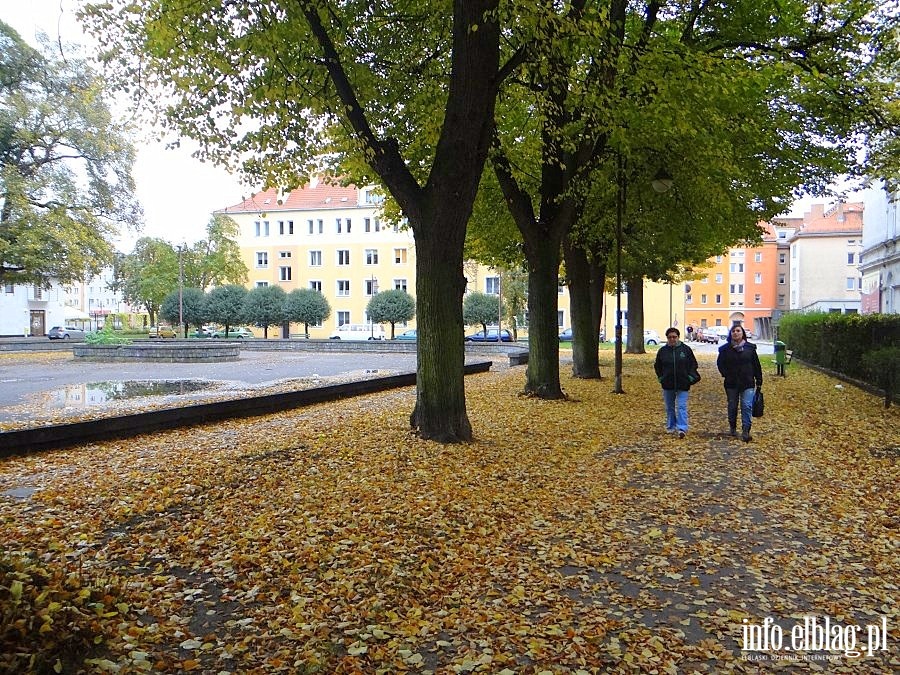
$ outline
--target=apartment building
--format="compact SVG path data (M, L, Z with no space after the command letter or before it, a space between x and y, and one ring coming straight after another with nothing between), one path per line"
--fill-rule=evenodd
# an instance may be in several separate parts
M698 328L742 324L759 336L767 337L770 333L771 319L779 301L786 303L787 294L779 289L779 284L786 283L787 254L785 245L781 243L788 234L766 222L762 245L751 247L734 247L725 254L710 259L700 278L685 284L685 320L691 325Z
M882 182L872 194L871 201L867 200L864 215L863 242L863 250L860 255L860 269L862 280L861 313L900 313L900 186L895 182L889 185Z
M239 224L240 232L237 242L249 271L249 286L279 285L287 292L299 288L311 288L322 292L332 306L332 316L322 324L309 327L312 338L326 338L340 325L351 323L367 323L366 306L373 295L383 290L400 289L415 295L415 250L412 233L409 229L383 223L379 217L380 196L373 189L334 185L314 179L305 185L288 193L280 194L274 189L267 190L217 212L231 217ZM299 332L303 327L294 327L290 332Z
M789 310L847 313L859 313L861 305L862 275L859 268L862 249L864 203L845 203L838 202L826 209L825 204L813 204L810 211L804 214L803 223L789 239Z

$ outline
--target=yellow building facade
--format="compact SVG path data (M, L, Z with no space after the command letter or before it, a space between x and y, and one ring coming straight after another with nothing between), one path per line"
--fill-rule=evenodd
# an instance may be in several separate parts
M308 327L310 338L328 338L340 325L367 323L366 306L373 295L383 290L402 289L415 297L416 263L415 246L411 230L383 222L379 219L380 199L374 189L332 185L315 179L298 189L282 194L273 189L260 193L215 213L230 216L240 227L237 243L249 272L248 287L279 285L287 292L299 288L313 288L323 293L332 308L332 315L320 325ZM668 325L680 325L684 314L684 295L682 286L645 282L644 326L662 333ZM501 271L474 263L465 263L463 272L467 279L467 291L502 295ZM568 291L560 285L557 319L560 330L571 325ZM604 325L607 337L614 335L616 295L606 295L604 307ZM283 335L303 333L303 326L292 325ZM627 307L627 294L622 295L623 312ZM519 336L527 335L527 328L519 326ZM415 327L415 319L407 325Z

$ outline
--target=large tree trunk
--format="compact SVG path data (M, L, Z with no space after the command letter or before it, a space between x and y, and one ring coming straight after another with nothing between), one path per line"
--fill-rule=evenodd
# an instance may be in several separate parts
M646 352L644 341L643 286L643 281L642 277L627 279L628 342L626 352L632 354L642 354Z
M410 425L424 438L446 443L470 440L473 434L466 410L463 374L465 355L462 310L462 298L465 288L465 279L462 269L462 237L455 237L458 241L449 243L439 228L429 228L426 233L417 234L416 290L418 330L417 345L417 395L415 407L410 417Z
M571 325L573 334L573 366L572 373L575 378L597 379L601 377L599 365L599 316L595 317L594 304L591 292L591 267L587 254L583 248L574 243L567 237L564 242L563 248L570 299Z
M564 398L559 376L559 328L557 319L560 252L560 228L542 228L537 223L530 231L543 230L543 236L529 237L526 243L529 277L528 281L529 333L529 359L526 374L525 392L543 399L553 399Z

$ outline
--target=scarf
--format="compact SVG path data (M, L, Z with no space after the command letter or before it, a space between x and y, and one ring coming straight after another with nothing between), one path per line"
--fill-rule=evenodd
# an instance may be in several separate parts
M746 342L743 338L741 341L736 343L732 341L732 347L737 351L741 352L746 344Z

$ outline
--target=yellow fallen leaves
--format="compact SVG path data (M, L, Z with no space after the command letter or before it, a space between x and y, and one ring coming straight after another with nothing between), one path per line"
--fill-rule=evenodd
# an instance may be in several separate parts
M343 673L621 673L758 672L760 664L741 659L742 621L824 614L863 624L884 616L897 631L897 457L877 455L900 436L898 409L884 410L880 400L807 370L792 368L788 379L766 379L767 417L754 423L752 444L727 438L724 395L711 359L701 361L702 384L690 394L691 429L683 441L664 433L663 402L651 368L652 356L627 356L624 397L613 395L611 382L564 380L570 401L543 401L521 397L522 372L509 369L468 378L468 406L477 438L472 444L445 447L419 440L406 430L415 392L396 391L250 420L236 421L12 460L0 464L0 491L33 486L30 498L0 497L0 548L24 551L60 570L81 569L91 580L117 579L118 596L96 618L105 627L104 653L84 669L140 672ZM827 663L831 672L891 672L896 651Z

